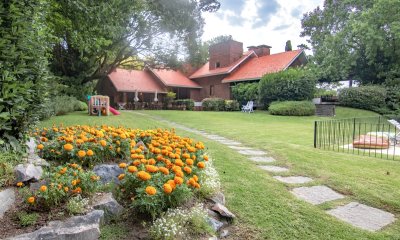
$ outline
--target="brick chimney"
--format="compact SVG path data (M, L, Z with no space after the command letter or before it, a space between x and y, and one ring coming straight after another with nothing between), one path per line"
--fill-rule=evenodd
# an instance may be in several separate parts
M249 45L248 50L253 50L256 54L259 57L263 56L270 55L270 50L271 46L265 45L261 45L257 46L250 46Z
M234 62L241 58L243 54L243 43L232 40L228 40L220 43L218 43L209 47L209 69L212 70L217 68L221 68L229 66Z

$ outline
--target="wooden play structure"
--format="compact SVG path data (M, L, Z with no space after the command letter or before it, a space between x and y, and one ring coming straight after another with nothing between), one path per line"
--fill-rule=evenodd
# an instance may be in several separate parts
M89 115L102 116L108 116L110 107L109 104L109 96L95 95L94 96L90 96L89 101Z

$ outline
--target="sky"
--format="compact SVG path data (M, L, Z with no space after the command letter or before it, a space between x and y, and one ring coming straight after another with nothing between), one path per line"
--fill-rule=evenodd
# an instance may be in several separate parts
M217 12L211 13L204 13L205 22L204 31L202 39L206 41L220 35L232 35L233 39L244 43L244 51L249 46L255 46L264 44L272 46L271 53L276 53L284 51L286 41L291 39L293 50L298 48L296 46L303 43L306 44L306 39L299 36L301 31L301 19L304 13L311 11L318 6L322 6L324 0L220 0L221 6Z

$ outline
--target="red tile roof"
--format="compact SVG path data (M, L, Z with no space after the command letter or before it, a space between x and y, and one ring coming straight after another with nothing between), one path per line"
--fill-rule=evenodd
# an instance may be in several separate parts
M128 70L117 68L108 75L109 78L115 87L118 92L148 92L152 93L157 91L159 93L165 93L167 92L164 86L162 86L153 78L149 72L145 71L132 70Z
M209 62L208 62L195 72L189 77L191 79L204 77L217 75L226 74L230 73L231 72L238 66L254 53L253 51L247 51L249 52L245 52L241 58L234 62L229 66L228 67L218 68L211 70L209 68Z
M201 86L196 83L188 78L179 71L170 70L166 69L150 69L151 73L152 71L156 77L160 79L163 84L169 87L176 87L195 88L201 88Z
M259 57L255 57L250 59L239 68L223 79L222 82L225 83L239 81L260 79L263 75L284 70L291 65L296 58L304 51L302 50L295 50L291 51Z

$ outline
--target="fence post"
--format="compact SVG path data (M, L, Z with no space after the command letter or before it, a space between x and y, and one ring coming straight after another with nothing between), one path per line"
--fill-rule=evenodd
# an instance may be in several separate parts
M317 121L315 121L314 124L314 148L317 148Z
M355 138L356 124L356 118L354 118L353 121L353 140L352 138L353 142Z

